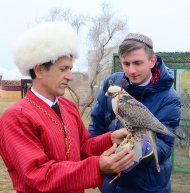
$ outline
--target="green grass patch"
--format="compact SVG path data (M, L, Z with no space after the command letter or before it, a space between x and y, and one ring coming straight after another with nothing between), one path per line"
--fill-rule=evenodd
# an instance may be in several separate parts
M189 173L190 175L190 158L187 157L187 156L176 153L174 155L174 171L182 172L185 173Z

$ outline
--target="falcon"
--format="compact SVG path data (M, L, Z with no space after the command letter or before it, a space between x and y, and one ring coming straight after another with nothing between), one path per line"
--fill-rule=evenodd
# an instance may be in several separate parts
M136 156L135 161L138 162L142 159L143 155L142 154L143 141L146 135L147 139L151 145L155 159L157 171L160 172L160 168L158 158L156 147L156 133L159 133L173 137L177 137L181 139L183 138L172 132L167 128L152 114L148 108L138 101L127 92L123 88L119 86L113 85L113 82L110 82L110 85L106 93L106 96L112 96L112 108L115 114L117 119L123 124L130 133L129 137L125 138L123 142L119 145L116 151L117 152L126 146L126 145L135 151ZM129 145L130 142L130 147Z

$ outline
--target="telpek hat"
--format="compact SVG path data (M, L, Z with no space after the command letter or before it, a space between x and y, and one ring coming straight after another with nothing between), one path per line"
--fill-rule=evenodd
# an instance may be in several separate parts
M67 56L70 57L71 55L74 60L78 57L79 49L79 42L77 34L70 24L66 22L60 21L62 22L47 22L37 26L27 31L22 35L18 39L15 44L13 56L14 57L14 61L22 74L25 75L29 75L29 70L34 68L34 66L38 64L42 64L50 61L54 62L58 59L63 56Z
M136 33L130 33L125 37L124 41L132 40L146 44L149 48L153 49L153 43L152 39L142 34Z

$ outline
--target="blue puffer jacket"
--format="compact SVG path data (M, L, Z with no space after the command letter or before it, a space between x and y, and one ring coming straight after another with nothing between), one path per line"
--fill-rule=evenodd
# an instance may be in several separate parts
M171 193L170 184L170 179L172 168L172 164L170 158L172 149L174 142L174 138L161 134L157 134L157 151L161 170L159 174L155 167L155 163L154 156L144 159L134 169L127 173L122 173L121 177L112 184L109 184L110 179L112 179L114 175L106 175L104 186L101 190L104 193ZM155 68L159 69L161 73L157 82L146 86L136 86L131 84L127 81L125 81L124 89L130 94L145 105L167 128L174 132L179 124L180 116L180 101L176 91L172 87L173 81L174 79L173 72L165 66L161 58L157 56L157 61ZM91 115L91 122L89 126L89 130L92 136L100 135L108 131L116 130L122 126L115 119L111 104L111 97L104 96L109 86L108 80L113 80L115 85L121 85L123 78L127 80L127 78L122 71L117 73L113 74L105 80L93 108Z

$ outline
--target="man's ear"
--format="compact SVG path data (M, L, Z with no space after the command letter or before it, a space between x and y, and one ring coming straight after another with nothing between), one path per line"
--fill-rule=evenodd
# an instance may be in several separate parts
M36 66L35 64L34 71L37 78L41 78L43 73L43 66L39 64L37 64Z
M157 57L155 55L151 57L153 58L150 59L150 68L152 69L155 65L157 61Z

